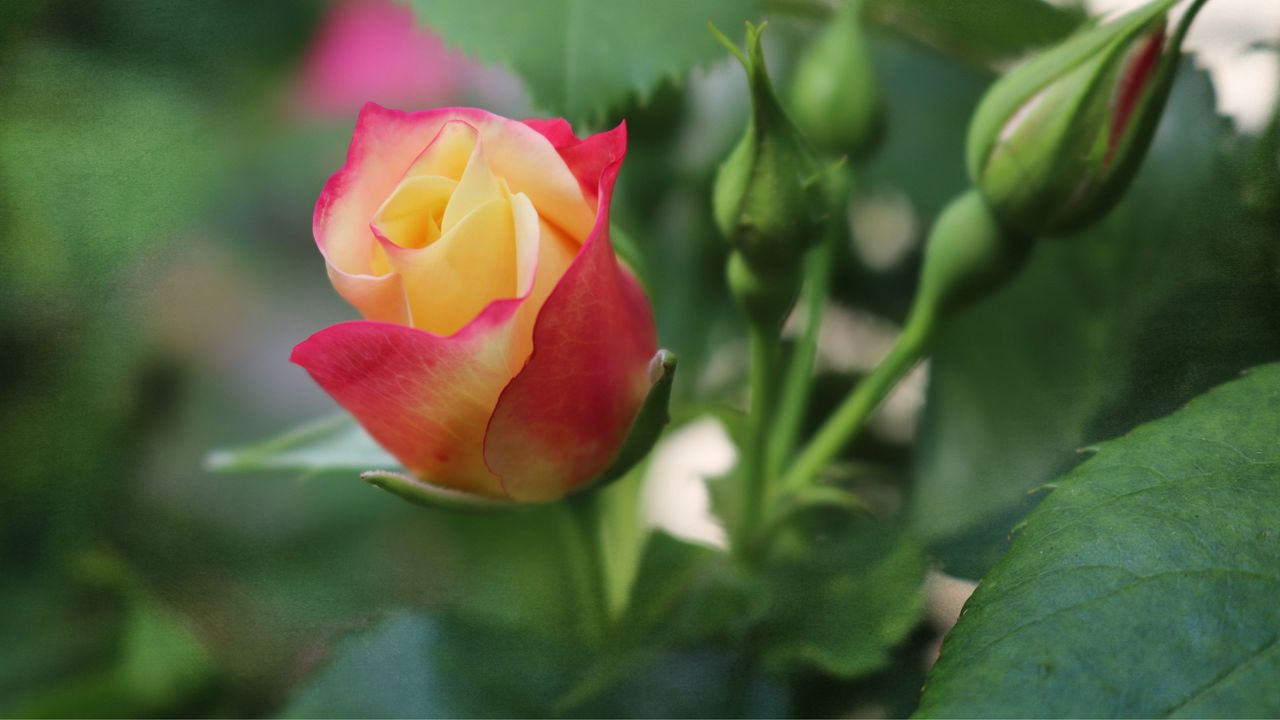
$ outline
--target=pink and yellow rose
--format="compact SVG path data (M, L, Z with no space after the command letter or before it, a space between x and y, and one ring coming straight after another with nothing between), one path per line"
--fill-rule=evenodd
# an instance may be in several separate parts
M414 474L428 483L482 496L526 502L551 501L591 481L610 465L650 387L649 364L657 349L649 302L633 276L616 259L609 239L609 205L626 144L625 126L580 140L564 120L513 121L478 109L450 108L406 114L369 103L360 114L345 166L328 181L315 208L313 230L334 288L366 318L325 328L295 347L292 358Z

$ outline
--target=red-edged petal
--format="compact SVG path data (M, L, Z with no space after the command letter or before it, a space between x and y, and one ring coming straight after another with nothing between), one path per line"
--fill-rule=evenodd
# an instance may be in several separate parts
M574 173L597 166L603 169L596 177L597 221L581 250L540 311L534 329L532 354L527 364L502 393L488 427L484 448L487 465L498 475L507 494L518 501L540 501L556 499L605 471L619 448L649 388L648 364L656 349L655 329L648 301L635 279L618 265L609 241L609 203L625 149L624 126L571 147L588 146L606 156L578 163Z
M584 139L578 138L567 121L561 118L548 119L525 119L524 123L536 130L548 139L577 179L584 195L592 202L598 204L601 187L601 180L607 167L615 162L619 162L625 153L625 121L612 131L600 133Z
M484 429L499 395L511 374L507 356L519 300L492 302L473 322L451 337L442 337L417 329L388 323L361 321L339 323L313 335L294 349L291 360L306 369L316 382L361 423L374 439L416 474L429 482L480 495L505 497L498 478L486 466L483 454Z
M568 121L563 118L532 118L523 120L524 123L538 132L548 139L558 150L561 146L579 143L581 139L577 137Z
M317 246L326 260L330 277L339 293L368 319L405 324L410 320L400 280L377 264L376 241L368 224L381 204L391 193L411 163L448 120L457 117L456 109L450 108L411 115L394 111L369 103L363 107L358 117L345 165L327 181L317 202L313 217L313 231Z

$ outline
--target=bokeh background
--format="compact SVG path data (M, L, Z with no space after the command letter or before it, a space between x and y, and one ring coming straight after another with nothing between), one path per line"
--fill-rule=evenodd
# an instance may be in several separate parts
M171 3L161 0L13 0L0 13L0 715L259 715L276 713L328 656L335 637L399 606L461 605L471 614L513 622L554 612L553 552L538 541L538 516L498 523L424 514L345 475L213 474L204 465L211 449L250 443L336 409L287 358L295 342L354 313L330 289L309 232L312 207L324 179L342 164L356 111L367 100L405 109L450 104L478 105L515 118L542 113L513 73L453 53L405 7L383 0ZM1159 141L1130 201L1089 238L1052 248L1010 291L953 331L936 361L897 393L858 452L894 474L914 477L913 491L886 482L878 502L913 520L941 573L976 579L999 553L1008 529L1033 502L1024 492L1070 464L1073 449L1155 416L1254 362L1277 358L1275 108L1280 5L1269 0L1212 0L1191 37L1201 70L1185 67ZM698 475L722 473L734 460L725 433L704 408L741 403L742 329L721 288L724 248L711 232L707 198L710 176L742 128L746 101L739 69L722 60L578 125L582 132L627 119L631 137L618 220L639 249L665 344L682 355L677 426L650 469L649 518L688 538L719 543ZM860 172L852 220L854 242L843 249L835 300L824 316L822 399L829 405L886 350L911 296L922 236L941 205L965 185L961 151L968 113L994 74L1039 39L1057 36L1091 12L1135 4L1103 0L1004 24L959 14L878 13L871 38L890 113L885 145ZM780 79L821 20L820 3L772 2L770 58ZM934 578L941 625L958 589ZM909 700L885 700L880 712L909 712ZM1190 222L1169 216L1178 207L1195 209Z

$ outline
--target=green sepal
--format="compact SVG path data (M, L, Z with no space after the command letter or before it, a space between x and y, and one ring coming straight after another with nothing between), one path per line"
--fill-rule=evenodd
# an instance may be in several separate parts
M650 362L651 387L640 409L632 423L627 436L609 468L599 475L597 479L578 492L586 492L601 489L623 478L650 453L670 420L669 405L678 359L675 354L667 350L659 350Z
M974 114L967 139L966 162L971 179L1003 221L1034 235L1067 234L1096 220L1116 205L1140 164L1165 106L1178 62L1181 41L1203 0L1196 0L1170 38L1165 37L1166 14L1178 0L1159 0L1106 24L1093 25L1010 71L987 92ZM1126 92L1136 92L1125 115L1116 112ZM1129 82L1139 83L1136 88L1125 88Z
M405 473L385 470L371 470L361 473L360 477L364 481L410 502L421 506L454 510L509 510L524 506L513 501L467 493L437 485Z

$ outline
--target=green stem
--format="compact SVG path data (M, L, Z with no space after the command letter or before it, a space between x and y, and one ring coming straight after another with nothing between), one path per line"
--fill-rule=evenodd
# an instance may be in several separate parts
M906 326L888 355L869 375L862 379L796 458L779 484L781 489L794 489L809 483L865 425L872 413L895 386L925 355L935 327L932 312L912 312Z
M750 407L747 423L747 437L742 449L742 480L740 502L740 513L733 551L744 557L749 556L767 503L769 490L768 459L768 440L773 412L776 368L779 346L776 333L770 333L753 324L750 334L751 356L750 379Z
M580 629L584 638L591 643L597 643L604 638L609 628L608 590L606 584L605 558L600 531L599 492L589 490L565 499L562 504L564 521L561 525L565 548L565 557L580 607Z
M806 326L794 348L787 369L778 409L776 423L768 442L768 476L778 477L792 457L798 443L808 403L813 376L822 311L829 288L837 232L828 232L821 243L808 257L805 272L805 302Z

